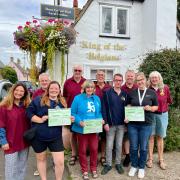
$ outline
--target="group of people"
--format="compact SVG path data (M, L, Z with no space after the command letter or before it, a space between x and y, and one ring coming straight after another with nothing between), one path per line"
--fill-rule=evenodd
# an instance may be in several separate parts
M86 80L82 75L83 69L81 65L77 65L73 67L73 76L65 81L63 89L63 93L61 93L61 88L58 82L50 80L48 75L44 73L39 76L39 80L41 87L34 93L31 102L27 89L22 83L18 83L13 86L8 95L0 104L0 143L5 154L5 176L6 180L23 180L25 176L29 147L31 145L36 155L37 163L37 167L41 180L47 180L46 171L46 150L49 149L52 154L56 180L61 180L64 168L64 149L62 135L62 126L48 127L48 109L71 108L71 116L70 118L72 123L70 127L71 135L70 141L72 154L68 164L74 166L79 156L79 161L83 179L89 179L87 154L90 154L90 171L94 179L98 177L97 169L98 149L100 147L101 154L100 161L103 167L101 174L105 176L112 168L112 153L115 152L115 168L119 174L124 173L123 165L127 167L131 161L131 166L128 175L132 177L138 172L138 177L142 179L145 175L145 164L149 168L153 168L153 159L154 137L157 136L157 142L159 163L160 169L167 169L163 157L163 138L166 137L166 133L168 122L168 105L172 103L170 92L168 86L163 84L163 80L160 73L156 71L151 72L147 81L143 72L135 74L133 70L128 70L125 75L125 82L123 86L123 75L117 73L113 77L113 84L112 86L105 82L105 74L103 70L98 70L96 76L97 81ZM145 121L138 122L134 116L134 121L129 121L125 114L125 106L143 106L145 114ZM85 121L96 120L101 119L102 123L103 131L99 133L84 134L83 130L86 125ZM27 143L23 137L24 133L31 128L35 128L35 135L31 142ZM122 166L121 162L122 152L126 155Z

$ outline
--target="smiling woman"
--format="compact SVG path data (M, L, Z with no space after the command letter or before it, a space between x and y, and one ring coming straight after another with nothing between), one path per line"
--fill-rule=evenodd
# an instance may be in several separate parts
M14 85L13 86L7 96L0 104L0 143L5 154L5 179L24 179L26 171L27 162L28 154L28 149L29 145L27 143L23 138L23 135L25 131L29 129L30 125L29 121L27 119L25 110L28 105L29 105L30 101L30 100L27 89L26 88L22 83L18 83Z
M145 167L148 150L147 148L149 139L152 131L152 123L154 119L153 116L153 112L155 112L158 108L158 102L156 94L153 90L146 87L146 78L144 74L145 73L140 72L136 74L136 79L138 88L132 91L128 95L128 104L132 106L142 106L144 109L145 117L143 122L139 122L137 121L137 117L134 117L134 120L129 122L125 119L125 122L128 123L128 135L130 142L130 150L131 166L130 170L128 174L130 176L135 176L135 175L138 170L138 178L144 178L145 174Z
M35 136L32 140L31 143L32 147L36 154L38 171L39 171L41 179L46 179L46 151L48 147L51 152L52 152L53 160L55 167L55 173L56 179L62 179L62 176L64 168L64 148L62 138L62 126L52 126L52 127L48 125L48 110L51 109L59 109L64 108L67 106L65 101L61 94L60 87L59 83L56 81L51 81L48 86L46 91L43 97L42 98L39 96L34 99L33 100L27 109L27 115L31 122L32 122L32 127L38 128L36 129L36 133Z

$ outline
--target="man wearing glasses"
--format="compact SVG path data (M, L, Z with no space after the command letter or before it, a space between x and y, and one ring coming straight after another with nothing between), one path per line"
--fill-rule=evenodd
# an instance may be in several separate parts
M121 91L121 86L123 82L123 76L120 74L115 74L113 78L113 87L106 91L103 96L102 105L102 115L105 122L104 128L106 132L106 164L103 169L101 173L103 175L107 174L112 168L112 153L114 141L115 139L115 149L116 153L115 160L115 167L118 173L120 174L124 173L124 171L121 164L122 142L124 134L124 126L125 108L124 108L126 104L127 94L123 91Z
M75 96L81 93L81 86L84 82L86 80L83 76L82 78L83 69L81 65L75 65L73 68L73 76L65 81L63 91L63 95L66 99L68 107L69 108L70 108L73 100ZM69 162L69 165L75 165L75 161L77 160L77 138L74 132L72 130L70 142L71 144L72 154L71 158Z

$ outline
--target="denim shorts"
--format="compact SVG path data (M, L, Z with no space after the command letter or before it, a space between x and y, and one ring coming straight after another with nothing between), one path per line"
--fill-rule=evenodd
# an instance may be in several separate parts
M164 138L166 137L166 133L168 124L168 112L167 112L160 114L155 114L154 112L153 116L154 116L152 124L152 135L156 135L162 137L160 138Z

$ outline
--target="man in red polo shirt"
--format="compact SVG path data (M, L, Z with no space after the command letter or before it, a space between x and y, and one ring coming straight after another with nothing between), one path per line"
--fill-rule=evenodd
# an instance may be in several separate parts
M84 83L85 79L86 78L82 77L83 69L81 65L75 65L73 68L73 76L65 81L63 91L63 95L65 98L67 102L68 107L71 107L72 102L75 96L81 93L81 85ZM70 165L75 165L75 161L77 160L77 138L74 132L72 132L71 135L70 143L71 143L72 154L71 158L69 162Z
M105 74L103 70L98 70L96 74L96 79L97 81L95 87L96 88L95 93L98 97L99 95L100 100L102 100L103 94L103 93L111 87L109 84L105 83ZM99 134L100 138L100 144L101 152L101 156L100 161L102 166L104 166L106 162L105 156L106 140L106 133L103 129L103 132Z
M137 85L134 83L135 79L135 72L132 70L127 70L127 72L125 74L125 83L121 88L121 90L126 92L128 94L133 90L137 88ZM126 156L123 163L124 166L127 167L129 166L130 160L129 152L130 146L128 137L128 133L126 132L125 132L123 141L124 143L124 152L126 155Z
M39 78L40 88L36 90L33 94L32 99L36 98L38 96L42 96L45 92L50 82L50 79L48 74L47 73L43 73L39 75ZM34 176L39 176L39 174L38 170L35 170L34 172Z
M50 82L49 75L45 73L43 73L39 75L39 78L40 88L36 90L33 94L32 99L33 99L38 96L42 96L47 88Z

